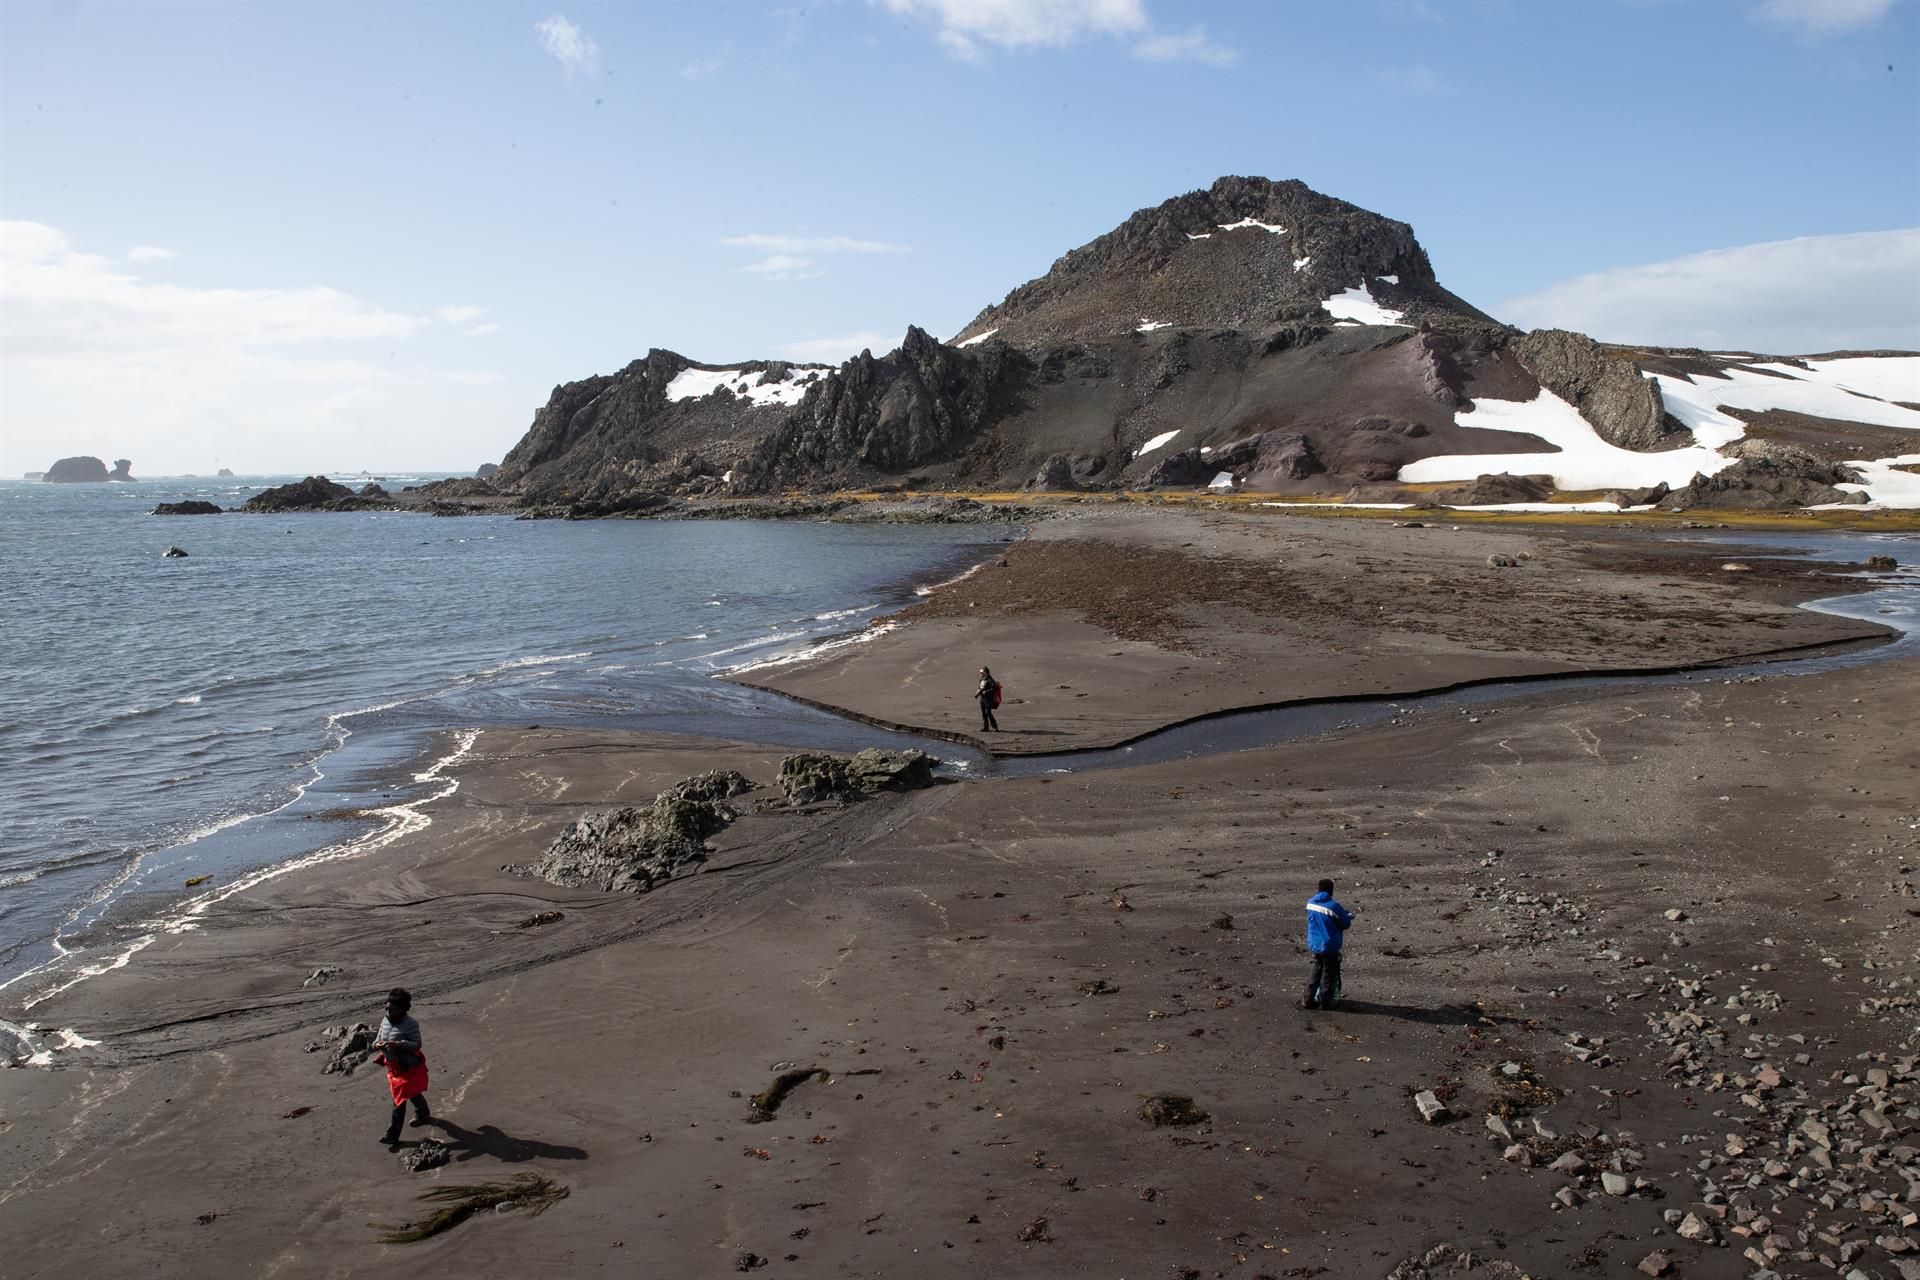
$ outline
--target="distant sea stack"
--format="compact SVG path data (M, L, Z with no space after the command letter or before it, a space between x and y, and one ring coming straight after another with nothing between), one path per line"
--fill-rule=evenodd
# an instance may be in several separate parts
M222 467L216 473L216 478L231 478L235 475L232 470Z
M106 479L116 482L133 482L136 478L130 474L131 461L127 459L117 459L114 463L114 469Z
M114 478L104 462L100 458L89 456L77 456L58 460L44 475L44 480L49 483L99 483Z

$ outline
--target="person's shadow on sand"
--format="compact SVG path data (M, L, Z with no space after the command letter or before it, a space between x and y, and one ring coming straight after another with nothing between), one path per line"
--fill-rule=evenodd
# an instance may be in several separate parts
M1471 1004L1451 1004L1425 1008L1416 1006L1391 1004L1341 998L1332 1011L1334 1015L1349 1014L1381 1016L1430 1025L1457 1026L1477 1025L1491 1019L1485 1011Z
M482 1157L489 1157L505 1163L520 1163L535 1159L578 1160L589 1158L585 1149L514 1137L489 1124L472 1131L444 1118L436 1117L428 1125L441 1131L454 1151L453 1161L460 1162Z

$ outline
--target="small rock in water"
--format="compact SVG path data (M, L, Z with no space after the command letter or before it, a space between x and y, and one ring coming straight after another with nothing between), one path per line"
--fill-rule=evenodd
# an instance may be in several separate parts
M175 546L170 546L164 554L164 558L184 558L188 557L188 552L182 548Z

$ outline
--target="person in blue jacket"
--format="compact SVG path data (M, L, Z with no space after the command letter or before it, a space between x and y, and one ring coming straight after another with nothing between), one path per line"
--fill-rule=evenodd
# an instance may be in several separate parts
M1318 881L1316 894L1306 903L1307 943L1313 958L1312 972L1303 1003L1305 1008L1331 1009L1340 994L1340 974L1344 933L1353 923L1353 913L1333 898L1334 883L1328 878Z

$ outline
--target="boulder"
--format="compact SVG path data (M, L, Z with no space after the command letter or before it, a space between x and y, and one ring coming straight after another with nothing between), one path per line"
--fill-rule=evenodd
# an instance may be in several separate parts
M1898 562L1895 557L1884 555L1875 555L1867 557L1864 566L1868 571L1889 572L1898 568Z
M491 481L499 469L499 465L490 462L481 465L475 470L474 478L483 481Z
M149 514L177 516L216 514L223 514L223 509L216 504L202 500L187 500L182 502L158 504Z
M1077 490L1080 486L1074 478L1071 459L1066 454L1055 454L1048 457L1027 487L1036 490Z
M1511 351L1543 387L1575 407L1603 439L1619 447L1642 451L1659 447L1673 431L1657 384L1643 376L1633 362L1610 352L1582 333L1548 329L1531 332L1513 342Z
M738 815L725 801L755 786L738 772L717 770L689 778L658 794L647 807L625 807L583 817L556 838L536 864L509 868L567 888L593 888L608 892L643 892L706 858L706 838L722 829Z
M185 550L177 546L170 546L163 554L165 558L187 558L189 553Z
M43 476L46 483L88 483L105 482L111 477L104 461L88 455L59 459Z
M378 482L369 482L359 490L357 496L362 498L387 499L391 496Z
M832 800L844 802L884 791L907 791L933 785L932 771L938 760L920 750L892 751L869 748L850 757L814 752L800 753L783 758L778 780L790 804L809 804Z

